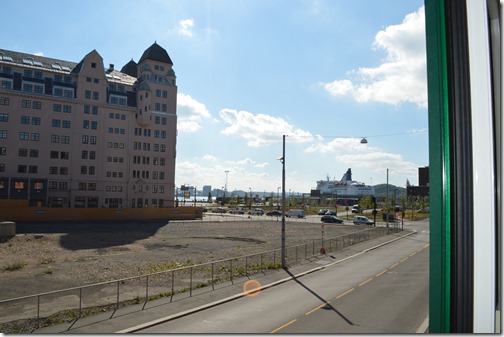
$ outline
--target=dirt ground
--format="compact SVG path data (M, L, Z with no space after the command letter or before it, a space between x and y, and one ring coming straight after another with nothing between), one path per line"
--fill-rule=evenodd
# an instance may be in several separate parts
M281 244L281 222L265 218L255 221L186 221L163 223L132 222L122 223L17 224L17 236L0 242L0 300L117 279L149 273L159 265L191 262L195 264L266 251L279 248ZM311 242L321 238L321 223L311 223L307 221L296 221L286 223L286 246ZM325 224L324 229L325 239L363 229L358 226L330 224Z

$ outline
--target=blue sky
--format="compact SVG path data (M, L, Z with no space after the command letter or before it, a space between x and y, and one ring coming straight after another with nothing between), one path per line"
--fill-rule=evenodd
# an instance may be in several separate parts
M351 167L354 179L369 184L385 183L387 167L391 184L405 186L407 178L413 185L418 183L418 167L428 166L427 100L423 1L411 0L267 0L146 0L142 1L91 0L82 2L60 1L3 2L0 48L77 62L95 48L103 58L105 66L112 62L118 70L131 59L138 61L144 50L155 41L167 50L174 64L178 86L178 123L176 185L189 184L200 188L204 185L220 188L225 185L228 170L228 190L276 191L281 184L282 135L286 134L286 191L307 192L327 176L338 179ZM368 145L360 144L361 137L367 137Z

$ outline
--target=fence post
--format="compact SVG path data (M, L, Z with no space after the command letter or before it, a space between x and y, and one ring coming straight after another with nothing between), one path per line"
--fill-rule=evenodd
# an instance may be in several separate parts
M82 305L82 288L79 288L79 317L81 317Z
M171 291L170 302L172 302L174 294L174 272L172 269L171 276Z
M117 281L117 288L116 309L117 311L119 308L119 293L120 283L121 282Z
M212 261L211 266L211 276L212 290L216 289L214 287L214 264Z
M193 281L193 267L190 267L190 291L189 293L191 298L192 296L192 291L193 285L192 287Z
M144 307L145 309L145 305L146 305L148 301L149 287L149 275L147 275L146 278L146 292L145 301L142 309L142 311Z
M232 284L234 284L233 281L233 261L234 260L230 259L230 280Z

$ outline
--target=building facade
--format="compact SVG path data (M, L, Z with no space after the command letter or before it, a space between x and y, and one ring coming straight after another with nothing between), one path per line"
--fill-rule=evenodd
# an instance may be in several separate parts
M114 64L105 69L102 58L95 49L77 63L0 49L0 199L27 199L30 206L48 207L95 208L173 207L174 203L174 186L176 151L177 121L176 107L177 89L173 63L165 49L155 43L145 50L138 63L131 60L119 71L114 69Z

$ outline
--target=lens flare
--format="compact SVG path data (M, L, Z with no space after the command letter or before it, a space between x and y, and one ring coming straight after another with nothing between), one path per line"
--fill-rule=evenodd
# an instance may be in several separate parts
M248 296L257 296L260 292L260 287L261 287L260 283L256 280L249 280L243 285L243 289L244 293Z

